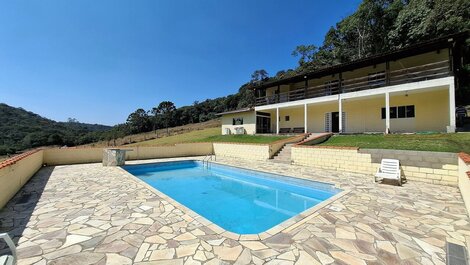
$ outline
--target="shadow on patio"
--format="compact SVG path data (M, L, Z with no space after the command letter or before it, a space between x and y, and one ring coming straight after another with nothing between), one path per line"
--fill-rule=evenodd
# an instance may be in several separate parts
M7 232L17 246L18 242L23 234L24 230L25 230L33 212L41 197L51 175L55 167L47 167L41 169L33 176L30 179L22 188L8 203L4 208L0 210L0 232ZM0 255L9 252L9 251L4 241L0 241Z

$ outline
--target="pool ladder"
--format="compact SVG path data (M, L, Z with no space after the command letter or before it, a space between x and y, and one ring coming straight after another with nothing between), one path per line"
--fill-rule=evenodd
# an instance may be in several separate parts
M211 154L209 154L205 156L202 161L203 163L203 167L209 168L210 167L210 163L209 162L213 160L213 156L214 157L214 161L216 161L216 155L214 154L215 155Z

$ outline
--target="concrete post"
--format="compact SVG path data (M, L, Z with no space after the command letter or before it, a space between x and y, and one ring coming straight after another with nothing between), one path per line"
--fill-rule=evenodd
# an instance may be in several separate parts
M390 131L390 103L389 92L386 92L385 95L385 102L386 120L386 128L385 132L387 135Z

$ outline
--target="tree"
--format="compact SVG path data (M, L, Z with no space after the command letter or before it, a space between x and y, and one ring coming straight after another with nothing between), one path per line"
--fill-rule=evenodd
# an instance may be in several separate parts
M67 120L68 123L79 123L79 122L76 118L72 118L70 116Z
M470 29L470 1L466 0L437 0L433 1L425 0L410 0L409 4L399 13L393 26L387 37L390 47L396 47L400 48L411 44Z
M314 60L316 52L317 52L318 48L314 45L298 45L292 53L292 56L296 57L300 57L298 62L300 67L302 67L309 63L310 63Z
M263 69L259 69L261 70L256 70L252 73L251 78L251 83L253 84L258 83L265 80L269 77L268 72Z
M171 120L176 109L176 108L173 102L169 101L162 101L158 106L158 107L152 109L152 112L155 113L155 116L160 115L163 117L164 125L167 130L167 136L169 133L169 128L171 121Z
M250 89L248 84L249 83L242 85L239 90L239 94L240 98L239 100L236 108L239 109L249 107L253 107L255 103L255 95L253 89Z
M128 116L127 123L132 133L139 133L144 132L149 130L150 121L146 111L143 109L139 108Z

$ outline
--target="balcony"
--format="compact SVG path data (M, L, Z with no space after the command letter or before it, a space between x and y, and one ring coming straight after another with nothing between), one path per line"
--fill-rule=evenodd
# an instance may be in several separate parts
M366 90L382 87L409 83L441 78L451 75L449 68L449 59L443 61L412 67L387 72L385 71L376 73L361 77L349 79L343 79L340 85L338 80L329 82L321 85L298 89L287 92L266 96L256 98L256 106L261 106L266 105L319 97Z

